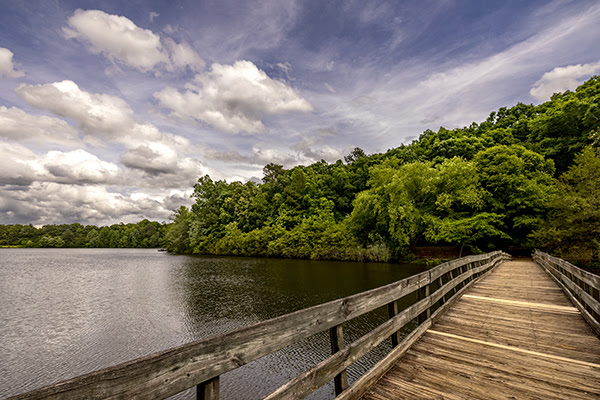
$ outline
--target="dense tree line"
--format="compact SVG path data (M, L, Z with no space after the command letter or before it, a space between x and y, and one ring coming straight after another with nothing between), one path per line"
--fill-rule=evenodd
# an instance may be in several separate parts
M76 224L45 226L39 229L23 225L0 226L0 244L39 247L164 247L173 252L188 254L212 254L324 259L385 261L410 257L418 246L450 245L476 252L502 248L539 248L579 261L600 263L600 154L600 77L593 77L574 91L555 94L549 101L539 105L522 104L492 112L485 121L458 129L427 130L413 143L389 150L385 153L368 155L358 148L336 163L321 162L289 169L273 163L264 166L262 183L214 181L208 176L201 177L194 188L195 205L175 211L172 224L163 225L145 220L139 223L98 228Z
M352 260L387 260L408 257L417 246L439 244L454 245L474 251L513 247L529 248L535 246L558 251L577 249L579 256L597 261L600 254L598 201L600 188L597 149L600 138L600 77L593 77L576 90L554 95L550 101L539 105L522 104L492 112L486 120L460 129L426 130L415 142L379 154L367 155L358 147L343 160L332 163L321 161L311 165L286 169L276 163L264 166L262 183L213 181L209 176L201 177L194 187L195 204L189 209L181 206L167 230L164 242L170 251L194 254L218 254Z
M118 224L102 227L98 227L91 225L84 226L80 224L47 225L37 228L31 225L0 225L0 246L39 247L64 247L115 248L154 248L163 246L166 225L144 219L136 224Z

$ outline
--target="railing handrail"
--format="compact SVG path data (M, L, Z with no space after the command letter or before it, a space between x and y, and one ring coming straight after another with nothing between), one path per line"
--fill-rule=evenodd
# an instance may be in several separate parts
M579 310L582 314L584 318L596 333L600 336L600 276L596 275L577 267L569 262L540 251L535 251L532 256L534 260L548 271L554 278L573 303Z
M298 387L309 381L312 391L315 384L322 385L336 376L336 392L341 392L347 386L342 377L347 366L390 336L398 338L395 333L416 316L425 313L428 320L430 316L430 308L437 302L444 303L449 292L456 292L459 285L465 286L476 277L510 256L500 251L486 254L465 257L441 264L429 270L384 286L281 316L230 332L210 337L93 372L16 396L11 399L53 399L98 398L123 399L127 398L152 399L168 397L198 385L198 392L218 393L218 377L222 374L328 329L332 332L332 340L337 340L335 335L342 335L341 324L387 304L391 319L346 348L341 337L334 354L314 368L312 373L318 375L316 380L310 377L310 371L291 381L275 392L268 398L279 398L291 387L296 394ZM401 312L397 312L397 300L414 292L421 293L420 301ZM438 284L437 290L430 295L430 283Z

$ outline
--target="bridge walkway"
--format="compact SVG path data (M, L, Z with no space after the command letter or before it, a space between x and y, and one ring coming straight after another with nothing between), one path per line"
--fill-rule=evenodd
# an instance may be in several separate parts
M600 399L600 340L550 276L537 263L524 261L509 261L497 266L491 273L471 287L375 385L363 396L363 400L421 399Z

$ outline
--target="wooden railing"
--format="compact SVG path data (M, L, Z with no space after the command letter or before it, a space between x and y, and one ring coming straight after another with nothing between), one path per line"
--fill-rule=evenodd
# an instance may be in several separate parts
M154 399L165 398L196 386L198 399L217 399L219 395L219 376L250 362L326 330L330 332L332 355L301 375L293 379L267 397L273 399L303 398L333 379L337 398L348 399L358 398L370 382L378 379L429 327L436 318L457 299L470 283L510 256L498 251L489 254L466 257L441 264L427 271L385 286L282 316L231 332L208 338L101 370L16 396L12 399L130 399ZM390 319L349 345L344 344L343 323L381 307L387 307ZM393 350L349 388L346 368L390 337L392 342ZM401 343L399 331L408 323L416 319L420 324ZM398 299L418 293L418 301L399 312Z
M590 273L575 266L564 260L549 255L540 251L536 251L533 255L533 260L546 269L554 278L581 313L588 323L599 336L600 334L600 276Z

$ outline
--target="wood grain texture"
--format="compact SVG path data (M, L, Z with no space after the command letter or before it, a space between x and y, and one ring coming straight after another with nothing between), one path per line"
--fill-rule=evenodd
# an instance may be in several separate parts
M598 335L600 335L600 276L591 273L578 268L564 260L554 257L540 251L536 251L533 255L533 259L548 272L571 301L579 310L584 318Z
M366 400L422 399L600 399L600 340L580 315L573 312L573 305L545 271L534 262L515 261L503 263L467 290L460 300L434 323L431 329L423 335L362 398Z

